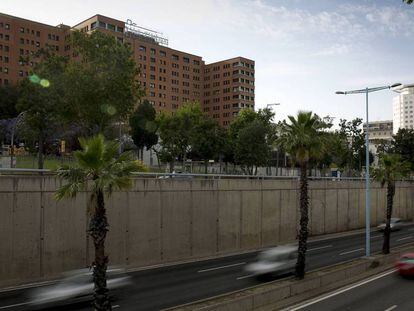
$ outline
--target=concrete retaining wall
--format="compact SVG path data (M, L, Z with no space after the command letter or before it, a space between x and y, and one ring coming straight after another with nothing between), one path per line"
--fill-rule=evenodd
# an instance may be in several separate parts
M107 247L111 263L125 265L132 268L216 256L262 248L295 239L298 220L299 196L297 180L250 180L246 179L212 180L189 179L185 180L136 179L133 188L127 192L115 192L107 201L110 230L108 234ZM57 277L60 272L89 265L93 255L92 243L88 240L86 232L87 224L86 210L87 192L80 193L76 198L56 202L52 195L61 182L53 176L36 177L30 176L0 176L0 286L12 285ZM357 181L310 181L310 228L313 235L338 232L364 227L364 183ZM413 218L414 196L413 185L406 183L397 184L395 217ZM372 217L374 225L384 217L386 190L374 184L372 192Z

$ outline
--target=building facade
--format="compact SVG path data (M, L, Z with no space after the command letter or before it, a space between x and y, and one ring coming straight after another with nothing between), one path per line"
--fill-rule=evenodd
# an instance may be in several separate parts
M400 94L393 98L393 123L394 131L393 129L394 134L397 133L400 128L410 129L414 129L414 84L407 84L395 91Z
M226 127L242 108L254 109L255 89L254 83L255 65L254 61L242 57L238 57L209 64L204 64L203 57L169 48L167 39L160 33L140 27L131 21L124 22L101 15L95 15L72 27L64 25L52 26L0 13L0 85L15 84L21 79L29 75L34 62L29 59L41 48L49 47L61 55L71 55L71 47L66 40L73 29L88 33L95 31L100 31L113 36L131 47L134 59L140 71L137 78L141 86L145 91L145 97L154 107L157 112L166 111L174 113L183 103L195 101L199 102L204 112L216 120L222 126Z

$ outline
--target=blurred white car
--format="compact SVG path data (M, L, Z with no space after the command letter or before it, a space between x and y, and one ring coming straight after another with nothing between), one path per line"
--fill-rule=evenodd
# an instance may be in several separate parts
M399 218L391 218L390 225L390 230L392 231L396 231L401 229L403 224L401 219ZM377 226L377 229L380 231L384 231L386 226L385 220L384 222Z
M81 270L76 270L65 273L65 278L53 285L43 287L34 289L30 294L29 300L29 304L33 306L52 306L70 300L70 302L74 302L85 299L90 298L93 294L94 287L92 270L88 269L79 269ZM109 290L120 288L131 284L130 277L126 275L123 269L117 268L108 268L107 273L107 286Z
M245 271L251 275L257 276L274 275L282 274L292 272L294 271L297 259L297 246L286 245L288 246L280 246L266 250L260 253L256 261L245 266Z

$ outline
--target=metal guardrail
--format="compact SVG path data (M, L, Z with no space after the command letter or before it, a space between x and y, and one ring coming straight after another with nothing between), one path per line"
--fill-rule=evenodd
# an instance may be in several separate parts
M268 180L297 180L301 177L297 176L277 176L255 175L245 175L223 174L202 174L180 173L166 173L144 172L137 172L133 173L133 177L140 177L160 179L171 179L169 178L178 179L205 178L214 179L245 179ZM56 174L56 170L44 169L37 169L15 168L0 168L0 175L27 174L27 173L36 174ZM352 180L359 181L366 180L362 177L330 177L312 176L307 177L312 180Z

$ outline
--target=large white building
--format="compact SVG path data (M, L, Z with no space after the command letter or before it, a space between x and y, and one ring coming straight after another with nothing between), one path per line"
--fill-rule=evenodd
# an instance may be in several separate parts
M397 133L400 128L414 129L414 84L408 84L404 85L396 90L399 94L393 98L393 130L394 134Z

